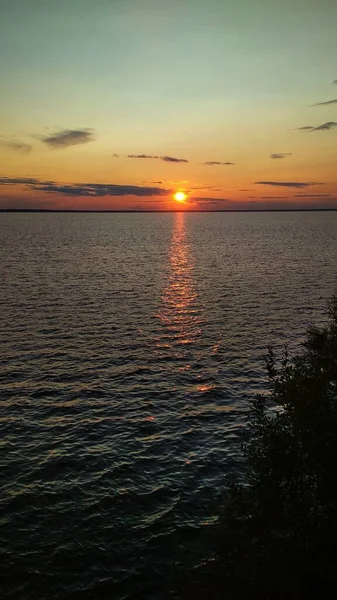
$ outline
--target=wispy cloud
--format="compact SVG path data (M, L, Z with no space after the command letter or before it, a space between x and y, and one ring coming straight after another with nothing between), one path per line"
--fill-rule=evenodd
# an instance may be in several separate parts
M40 182L40 180L35 178L16 178L4 177L0 177L0 185L38 185ZM49 181L47 182L43 182L46 183L53 183Z
M337 122L327 122L315 127L313 126L307 126L296 128L295 129L295 130L312 132L315 131L327 131L336 127L337 127Z
M181 158L168 155L160 156L162 155L153 155L143 153L139 154L129 154L125 156L130 159L151 160L158 160L171 163L189 163L190 161L184 158ZM207 161L202 164L209 166L223 165L224 166L232 166L236 164L230 161ZM112 154L112 157L118 158L121 156L117 154Z
M155 155L139 154L130 154L126 156L128 157L126 158L136 159L149 159L160 160L165 162L176 163L186 163L190 162L187 159L174 157L170 156L159 156Z
M312 131L322 131L329 130L333 128L337 127L337 122L327 122L315 128L314 127Z
M160 157L158 156L142 154L131 154L127 155L127 158L136 159L159 159Z
M217 190L217 192L220 188L218 186L212 185L201 185L199 186L194 186L190 187L190 190Z
M291 198L290 196L273 196L269 195L267 196L260 196L258 197L259 199L274 200L284 199ZM249 198L256 198L256 196L252 196Z
M286 153L274 153L270 155L270 158L275 159L283 159L292 155L292 153L288 153L290 152Z
M31 153L32 147L30 144L23 143L7 139L0 139L0 147L5 148L23 155Z
M84 144L96 140L92 129L88 128L82 129L74 129L72 130L68 129L59 131L47 136L40 138L47 146L53 149L64 149L76 145Z
M225 198L215 198L198 197L190 199L189 205L198 209L219 210L223 209L227 207L232 204L232 200Z
M34 178L14 178L2 177L0 180L0 185L22 185L27 189L31 189L38 191L60 194L68 196L82 196L92 197L115 196L130 196L149 197L153 196L166 195L171 191L161 188L144 186L122 185L106 183L82 183L66 184L62 185L52 181L45 181Z
M193 201L212 202L230 202L232 201L226 198L207 197L195 197L194 196Z
M257 185L262 185L278 187L300 188L304 188L316 185L324 185L323 183L313 182L289 182L269 181L258 181L254 183Z
M322 102L316 103L310 106L321 106L326 105L337 104L337 99L335 99L331 100Z
M208 166L221 165L230 166L235 165L235 163L228 161L224 162L220 161L207 161L203 163Z
M331 197L331 194L295 194L294 197L308 198L312 197L313 198L330 197Z

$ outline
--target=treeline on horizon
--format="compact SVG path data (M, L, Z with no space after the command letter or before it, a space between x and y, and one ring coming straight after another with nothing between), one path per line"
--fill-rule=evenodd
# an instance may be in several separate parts
M266 360L270 386L270 392L252 399L249 440L245 446L245 473L243 481L231 483L214 534L214 557L187 575L180 596L181 600L299 600L310 598L336 599L337 589L337 295L329 303L329 319L326 326L309 330L301 352L290 360L286 349L278 361L270 348Z

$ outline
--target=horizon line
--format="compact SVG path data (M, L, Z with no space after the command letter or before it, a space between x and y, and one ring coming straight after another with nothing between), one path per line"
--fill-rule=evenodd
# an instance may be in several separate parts
M293 208L247 209L214 209L210 210L194 209L190 209L186 210L182 209L144 210L120 209L57 209L25 208L0 208L0 213L26 212L31 213L111 213L135 213L139 214L146 213L190 213L238 213L283 212L337 212L337 207L335 208Z

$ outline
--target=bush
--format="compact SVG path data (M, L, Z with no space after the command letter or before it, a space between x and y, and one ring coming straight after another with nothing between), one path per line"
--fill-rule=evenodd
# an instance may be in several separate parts
M328 326L320 329L313 328L309 331L302 352L290 361L286 350L279 366L272 351L268 352L267 367L272 393L254 399L252 403L250 439L246 446L246 476L244 484L233 484L229 491L220 517L216 535L217 558L190 583L183 594L183 598L223 599L298 599L318 596L325 599L337 597L337 297L330 302Z

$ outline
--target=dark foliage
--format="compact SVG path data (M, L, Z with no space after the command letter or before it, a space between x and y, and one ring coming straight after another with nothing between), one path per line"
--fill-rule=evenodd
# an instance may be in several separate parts
M217 558L191 578L182 598L223 599L297 600L310 597L329 599L337 597L337 297L330 302L328 326L310 330L301 353L290 362L286 350L279 366L272 351L268 351L267 366L272 394L258 397L252 401L251 436L245 450L247 461L245 484L233 484L225 501L216 534Z

